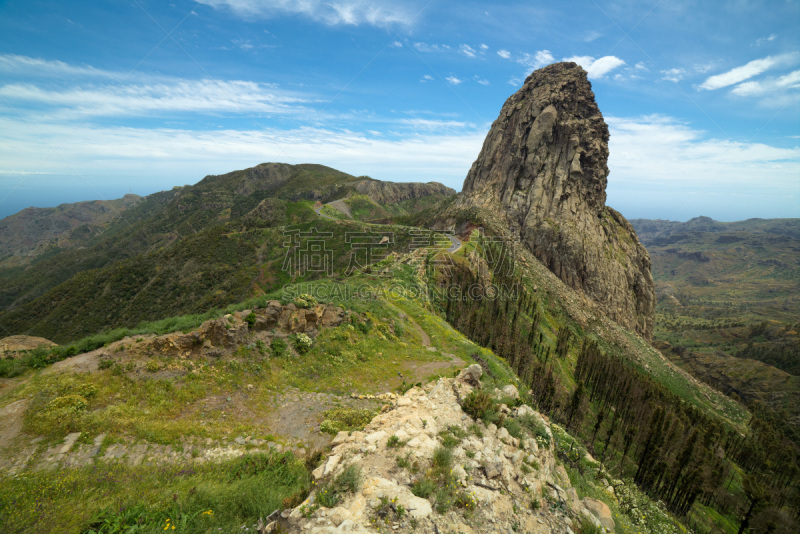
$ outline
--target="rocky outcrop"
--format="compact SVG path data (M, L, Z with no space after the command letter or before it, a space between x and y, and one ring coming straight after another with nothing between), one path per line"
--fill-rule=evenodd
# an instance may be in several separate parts
M138 349L143 352L153 351L159 354L183 357L201 354L219 356L246 343L251 336L263 333L273 336L283 337L288 334L301 333L314 337L322 327L335 327L343 322L346 316L345 311L341 308L326 304L317 304L304 308L291 303L283 305L278 301L269 301L265 307L242 311L206 321L196 330L187 333L177 332L154 337L141 344Z
M397 183L374 180L364 180L357 183L355 187L359 193L367 195L379 204L390 204L408 200L413 200L430 196L439 196L443 197L455 195L456 191L437 182L419 183Z
M14 335L0 339L0 358L13 358L21 353L41 347L48 348L58 345L44 338L24 335Z
M558 63L536 71L528 77L523 87L506 101L464 183L459 206L485 208L501 217L513 236L517 237L554 273L571 287L581 290L598 303L611 318L649 338L652 334L655 300L648 253L638 240L632 227L621 214L605 205L609 131L598 108L585 71L575 63Z
M333 449L313 473L315 490L296 508L283 510L281 518L266 526L262 532L286 531L319 534L389 532L405 533L484 532L571 533L587 521L598 526L600 532L614 531L614 520L600 501L588 503L580 500L565 470L556 459L553 434L547 420L525 404L512 409L499 406L506 418L526 421L538 429L536 433L521 432L514 438L505 427L475 421L462 410L460 403L473 391L480 388L481 366L476 364L466 369L455 379L440 379L423 387L414 387L385 407L363 431L340 432L333 441ZM353 480L353 472L359 473L358 482L346 492L332 496L343 477ZM505 394L494 390L497 397Z

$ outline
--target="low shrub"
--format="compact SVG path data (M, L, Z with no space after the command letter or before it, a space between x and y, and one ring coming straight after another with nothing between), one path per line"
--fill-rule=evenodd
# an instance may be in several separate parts
M496 414L491 396L483 390L474 390L464 400L462 404L462 409L474 419L479 419L485 422L490 421L496 418Z

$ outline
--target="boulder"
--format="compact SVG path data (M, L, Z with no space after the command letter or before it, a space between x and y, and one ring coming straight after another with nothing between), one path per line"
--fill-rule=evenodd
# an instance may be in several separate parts
M471 386L479 388L480 386L480 379L482 375L482 367L478 364L473 364L468 367L460 372L457 379Z
M602 526L608 529L612 532L614 532L615 524L609 507L603 502L596 499L589 498L587 497L582 500L583 507L593 515L599 522Z

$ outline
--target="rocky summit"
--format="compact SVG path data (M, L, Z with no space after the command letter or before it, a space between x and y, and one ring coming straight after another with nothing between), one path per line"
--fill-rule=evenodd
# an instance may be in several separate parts
M460 206L486 208L501 215L513 236L518 238L553 272L571 287L581 290L598 303L611 318L649 338L653 331L655 297L648 253L638 240L633 228L621 214L605 205L608 170L608 128L598 107L585 71L575 63L557 63L533 72L520 90L506 101L464 183Z

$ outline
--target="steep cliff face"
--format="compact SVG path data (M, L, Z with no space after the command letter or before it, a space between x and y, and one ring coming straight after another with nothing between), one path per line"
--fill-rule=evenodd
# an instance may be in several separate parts
M506 101L465 181L459 205L489 208L502 217L511 231L553 272L571 287L582 290L600 305L611 318L649 338L652 334L655 298L648 254L623 216L605 205L608 170L608 128L597 105L585 71L574 63L559 63L541 69L530 75L521 89Z
M456 194L456 191L437 182L419 183L397 183L374 180L364 180L356 184L355 188L360 193L368 196L380 204L390 204L407 200L413 200L430 196L437 196L444 197Z

